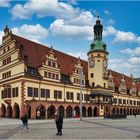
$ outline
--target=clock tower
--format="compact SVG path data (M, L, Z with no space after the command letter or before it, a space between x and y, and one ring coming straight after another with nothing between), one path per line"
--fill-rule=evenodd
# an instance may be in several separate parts
M94 87L98 86L97 85L102 87L107 88L107 83L108 65L108 54L109 54L107 50L107 46L102 40L103 27L98 17L97 21L96 19L96 24L94 26L94 39L90 46L90 49L88 53L87 52L88 58L88 77L90 86Z

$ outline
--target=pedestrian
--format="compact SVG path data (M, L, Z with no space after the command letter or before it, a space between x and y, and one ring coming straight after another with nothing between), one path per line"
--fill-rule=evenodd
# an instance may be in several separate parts
M28 119L27 115L24 115L21 119L23 125L22 126L22 130L24 133L24 128L26 128L26 130L29 130L28 123Z
M136 111L134 114L134 117L136 117Z
M40 119L40 111L38 109L37 114L37 119Z
M62 136L63 122L63 118L61 114L55 114L55 120L57 131L58 131L56 135L61 135Z

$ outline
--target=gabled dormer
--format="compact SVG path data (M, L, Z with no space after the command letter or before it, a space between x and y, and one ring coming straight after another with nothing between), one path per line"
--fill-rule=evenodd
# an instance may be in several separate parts
M70 78L73 84L75 85L79 85L80 83L80 75L82 75L82 85L85 85L85 74L84 73L82 64L80 58L78 58L77 62L76 62L73 70L71 76L70 74Z
M114 90L115 85L113 79L112 71L110 69L108 77L108 88L112 90Z
M126 93L126 84L125 79L123 74L122 76L120 85L120 89L121 93L127 94Z
M57 58L53 49L53 47L51 47L49 51L46 55L45 61L43 62L41 68L40 66L39 71L42 77L47 80L51 80L60 81L60 68L57 62Z

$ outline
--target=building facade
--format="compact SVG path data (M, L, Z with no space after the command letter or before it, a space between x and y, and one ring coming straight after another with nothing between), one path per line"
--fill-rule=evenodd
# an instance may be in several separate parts
M80 75L82 82L82 113L83 117L103 116L107 114L123 114L132 115L135 113L140 114L140 82L134 79L132 75L130 77L120 73L108 69L108 57L109 53L107 50L107 45L103 42L102 37L103 27L98 18L94 27L94 39L90 46L88 53L87 51L88 58L88 62L74 57L64 53L40 44L34 42L19 36L13 34L10 29L6 26L4 30L4 35L2 39L2 44L0 47L0 117L14 118L18 118L22 116L26 113L29 118L35 119L37 116L37 112L39 109L42 118L53 118L56 111L60 113L65 117L70 118L75 117L79 117L80 113Z

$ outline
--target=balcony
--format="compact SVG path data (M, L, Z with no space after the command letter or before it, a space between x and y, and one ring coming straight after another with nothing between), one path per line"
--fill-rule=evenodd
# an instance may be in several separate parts
M6 97L5 99L4 97L4 102L8 104L11 104L11 98L10 97Z

